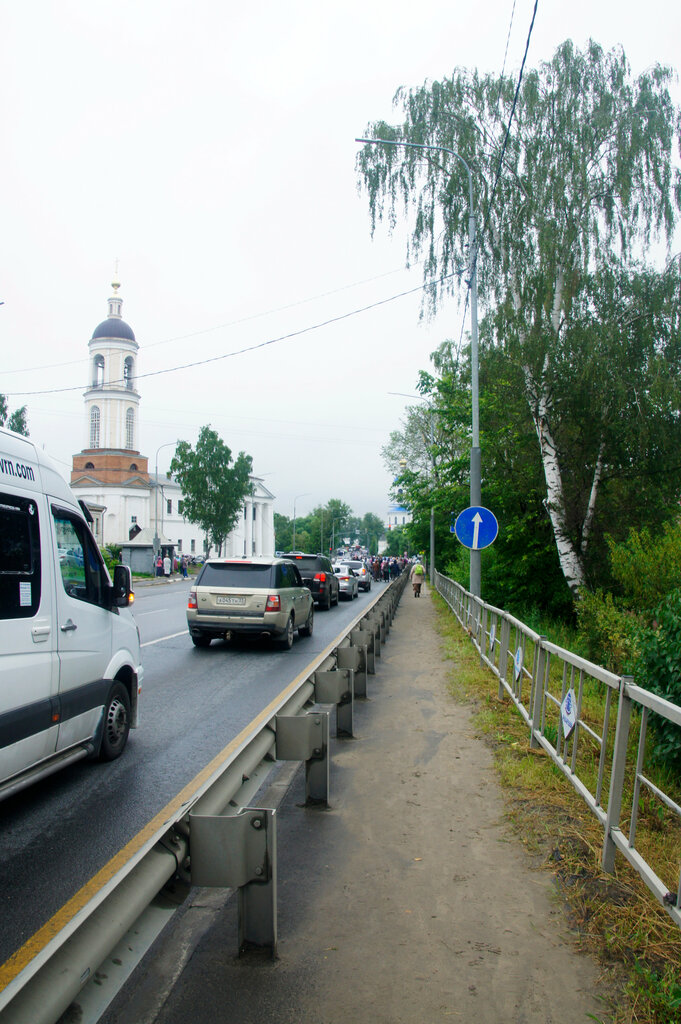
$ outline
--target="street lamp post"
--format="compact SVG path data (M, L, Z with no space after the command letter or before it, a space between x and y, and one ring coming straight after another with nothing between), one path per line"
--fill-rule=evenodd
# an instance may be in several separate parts
M158 492L159 488L158 477L158 460L159 452L164 448L178 445L177 441L161 444L156 452L155 461L155 513L154 520L155 524L154 545L154 558L157 559L160 549L160 539L158 531Z
M459 153L447 147L426 145L392 140L358 138L356 142L377 145L400 146L414 149L436 151L448 153L457 159L464 167L468 175L469 193L469 278L471 313L471 381L472 419L470 469L470 506L481 506L481 457L479 433L479 399L478 354L476 222L473 204L472 174L469 165ZM479 597L481 593L481 550L470 549L469 589L472 594Z
M312 492L305 492L302 494L300 494L294 497L293 510L293 521L292 544L292 550L295 550L296 521L296 503L299 497L308 496Z

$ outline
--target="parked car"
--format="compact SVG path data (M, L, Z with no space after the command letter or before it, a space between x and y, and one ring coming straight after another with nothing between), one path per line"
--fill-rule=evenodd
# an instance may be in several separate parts
M284 649L291 649L295 629L302 636L311 636L313 631L314 603L310 590L304 583L296 566L287 560L276 558L255 558L251 559L207 559L188 593L187 622L192 641L196 647L207 647L213 638L225 638L246 634L267 636L276 639Z
M309 554L298 552L291 552L282 554L282 558L291 560L297 567L305 585L310 588L314 601L323 609L330 609L333 604L338 604L340 588L334 573L332 564L329 558L320 554Z
M339 565L351 567L355 572L358 578L358 583L359 589L366 591L370 591L372 582L371 574L362 560L358 559L342 559Z
M359 593L358 580L354 570L345 565L335 565L334 572L339 582L340 594L350 600L357 598Z

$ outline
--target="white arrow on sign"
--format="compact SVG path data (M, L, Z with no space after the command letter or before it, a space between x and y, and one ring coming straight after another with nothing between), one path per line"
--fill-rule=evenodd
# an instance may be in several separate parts
M483 521L482 517L478 511L476 513L472 520L474 524L473 538L472 547L474 550L478 548L478 541L479 531L480 525Z

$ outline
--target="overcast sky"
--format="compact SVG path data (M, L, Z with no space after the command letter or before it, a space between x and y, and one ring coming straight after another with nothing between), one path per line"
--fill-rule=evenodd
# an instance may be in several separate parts
M366 196L357 194L356 140L375 119L395 120L391 102L396 89L449 75L457 65L500 73L507 45L506 72L518 75L535 1L347 0L342 5L309 0L266 0L254 6L227 0L30 0L2 0L0 54L3 154L0 166L0 392L11 394L10 408L27 403L30 433L69 473L72 455L87 444L82 393L88 379L88 339L105 315L117 258L124 315L140 345L140 381L140 448L151 464L166 470L176 438L194 442L202 425L210 423L235 453L245 450L275 497L276 511L300 515L336 496L357 513L386 514L390 481L379 452L409 401L390 392L413 393L419 369L428 369L430 353L447 337L460 337L463 310L453 299L431 323L419 322L420 295L414 294L348 315L422 285L421 268L406 271L404 237L381 228L371 240ZM681 21L679 0L649 0L643 7L628 0L540 0L527 63L534 67L569 36L581 47L590 36L606 48L622 43L635 74L658 61L678 68ZM231 353L297 332L295 337L170 374L158 371Z

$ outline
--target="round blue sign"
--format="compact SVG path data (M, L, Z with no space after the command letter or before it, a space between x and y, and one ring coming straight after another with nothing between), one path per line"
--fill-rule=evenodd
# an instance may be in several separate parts
M486 547L493 543L498 534L498 523L493 513L486 508L473 506L466 509L457 517L453 530L459 541L465 546L474 550L478 550Z

